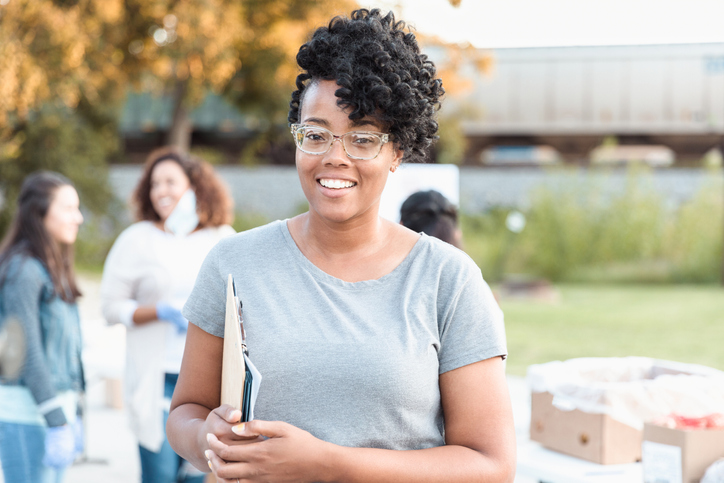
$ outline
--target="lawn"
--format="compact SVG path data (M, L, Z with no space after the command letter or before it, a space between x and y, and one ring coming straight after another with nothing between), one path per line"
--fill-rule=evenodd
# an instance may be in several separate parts
M559 285L560 300L555 303L513 300L501 300L501 306L505 314L509 355L507 366L508 374L525 375L527 365L557 360L590 356L645 356L701 364L724 370L724 288L712 285L592 285Z

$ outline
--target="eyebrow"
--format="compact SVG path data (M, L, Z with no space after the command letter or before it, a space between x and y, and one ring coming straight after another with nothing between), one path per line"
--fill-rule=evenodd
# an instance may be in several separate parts
M325 120L320 118L310 117L312 118L307 118L303 120L304 125L305 124L309 123L313 123L321 125L325 127L330 127L329 123Z
M370 126L380 131L382 128L378 123L371 119L361 119L357 120L351 120L352 127ZM312 117L304 119L303 124L314 123L322 126L328 128L330 127L330 123L324 119Z

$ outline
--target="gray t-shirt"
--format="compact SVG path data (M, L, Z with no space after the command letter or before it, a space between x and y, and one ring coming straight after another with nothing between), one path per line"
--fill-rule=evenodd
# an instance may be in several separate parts
M475 263L463 252L439 240L422 234L405 260L390 273L378 279L353 283L342 281L320 270L301 253L288 231L286 221L279 221L223 239L207 256L183 312L190 321L212 335L223 337L227 274L232 273L241 299L250 356L263 377L255 409L256 419L284 421L306 430L322 440L345 446L397 449L419 449L444 445L444 424L440 401L439 374L488 358L507 354L502 313Z

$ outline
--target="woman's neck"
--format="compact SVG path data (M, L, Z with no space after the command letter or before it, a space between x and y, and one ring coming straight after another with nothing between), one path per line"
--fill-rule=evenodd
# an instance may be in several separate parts
M417 239L416 234L398 225L381 218L352 220L339 224L331 223L320 218L310 212L291 219L288 223L289 230L296 244L305 257L316 266L325 272L337 278L350 282L378 279L393 270L408 254Z
M377 216L364 216L341 223L330 222L317 215L312 210L294 219L299 221L297 233L300 239L296 241L313 248L315 252L319 252L327 256L346 255L358 253L362 251L376 251L380 245L385 243L387 232L385 220Z

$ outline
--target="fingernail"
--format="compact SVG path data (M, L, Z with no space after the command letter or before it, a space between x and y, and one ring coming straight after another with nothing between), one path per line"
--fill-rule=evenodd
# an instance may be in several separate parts
M242 435L245 427L245 424L243 423L232 427L232 431L236 434L238 435Z
M206 450L204 453L204 454L206 458L210 463L212 451L210 450Z
M207 462L210 469L213 470L213 466L211 462L212 461L209 461Z
M211 443L212 438L212 434L211 433L207 433L206 438L208 443Z

